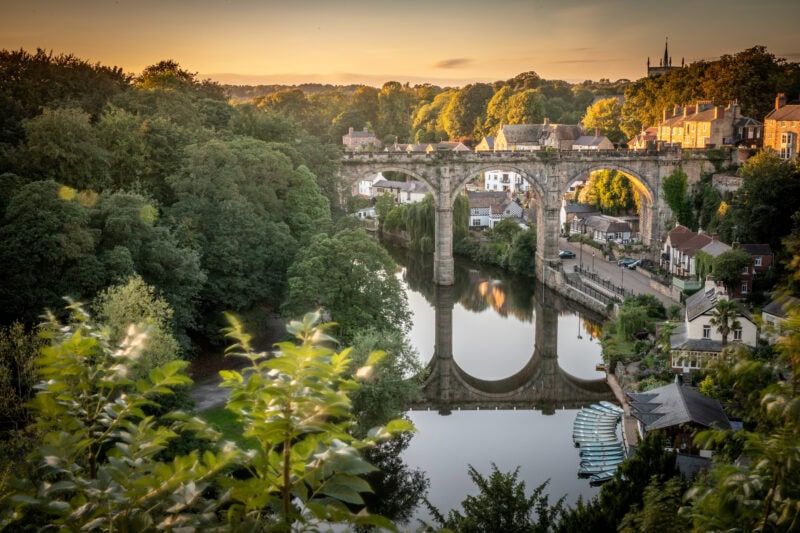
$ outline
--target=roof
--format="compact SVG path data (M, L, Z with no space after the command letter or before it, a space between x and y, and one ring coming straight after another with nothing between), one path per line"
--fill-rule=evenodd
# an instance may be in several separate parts
M582 136L583 130L581 125L549 124L546 130L548 135L558 140L575 140Z
M366 138L374 138L376 137L374 133L370 132L358 131L353 131L352 133L348 133L344 135L344 137L357 138L355 137Z
M518 125L502 125L498 134L498 138L501 134L508 144L529 143L534 144L538 144L540 135L542 134L543 125L537 124L520 124Z
M693 256L696 251L701 249L713 241L713 240L708 234L694 234L692 237L677 246L673 245L674 248L677 248L688 256Z
M482 141L477 145L475 149L476 151L487 150L493 150L494 146L495 137L484 137Z
M562 206L566 214L583 213L599 213L599 210L594 206L589 204L573 203L568 203Z
M719 298L719 294L716 287L711 287L702 289L688 297L685 303L687 318L690 322L699 316L708 312L714 308ZM752 315L738 302L736 302L739 317L744 317L752 322Z
M787 309L793 307L800 306L800 299L792 296L783 296L771 301L763 308L763 312L771 315L783 318L787 317Z
M579 136L573 143L573 145L586 146L598 146L605 141L611 142L604 136Z
M502 212L511 200L509 193L501 191L490 191L486 192L472 192L468 193L469 203L471 209L476 208L489 208L495 212Z
M767 244L744 243L746 244L740 244L739 247L751 255L772 255L772 251L770 246Z
M673 248L677 247L684 242L692 238L696 234L692 231L686 227L681 225L677 225L674 229L668 232L667 236Z
M796 104L792 104L786 105L772 111L765 117L765 121L770 120L784 121L789 120L796 121L800 120L800 105Z
M719 401L708 397L693 389L673 383L642 393L627 393L631 401L632 414L645 425L645 431L649 431L689 423L719 429L730 429L730 423Z
M763 124L757 120L749 117L741 116L734 121L734 126L738 127L751 126L762 126Z
M585 225L605 233L614 232L621 232L630 231L630 226L626 221L605 215L588 216L584 221Z
M732 249L730 246L723 242L716 239L711 239L713 240L699 250L713 257L717 257L724 252Z
M712 459L700 456L678 453L676 459L676 467L684 478L689 481L691 481L702 471L708 470L712 464Z

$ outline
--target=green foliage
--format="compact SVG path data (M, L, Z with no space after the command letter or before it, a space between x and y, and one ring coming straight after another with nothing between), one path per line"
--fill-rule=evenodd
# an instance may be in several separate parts
M508 265L511 270L516 273L530 276L535 276L535 257L537 245L537 232L535 226L516 234L513 239L508 254Z
M631 511L626 514L619 526L618 532L624 533L655 532L672 533L682 533L690 529L690 521L684 514L678 513L682 503L682 497L685 490L685 485L679 477L674 477L662 483L655 479L645 487L641 508L634 506Z
M651 294L646 293L642 293L625 300L623 307L642 307L646 310L648 318L660 320L666 319L666 312L663 303L658 298Z
M190 423L196 430L204 430L204 424L176 413L168 420L146 415L144 410L155 405L155 399L190 381L183 373L186 363L178 361L151 370L148 376L134 382L128 376L134 373L147 334L133 329L117 348L113 348L108 338L77 305L70 305L71 321L67 324L58 324L51 315L46 330L51 345L43 349L38 363L42 380L36 398L30 403L41 438L28 459L37 468L33 478L13 480L13 492L2 499L2 525L12 528L45 522L51 527L135 531L154 528L177 527L200 528L213 526L216 519L214 511L221 502L203 495L212 479L237 459L237 452L227 446L218 451L195 452L160 463L155 457L176 435L180 427Z
M739 309L738 304L734 301L726 299L719 299L716 303L713 310L712 316L709 320L709 324L715 327L722 337L722 342L723 346L727 344L728 336L730 332L740 327L740 324L737 318L739 314Z
M27 331L23 324L15 322L8 326L0 326L0 427L8 428L12 427L19 428L31 421L30 415L25 406L26 402L30 400L34 393L34 386L37 380L35 361L43 344L41 338L32 331Z
M410 315L404 291L395 275L396 265L383 247L362 230L345 230L330 237L326 235L316 235L309 245L299 251L296 260L289 269L288 292L282 308L286 315L296 314L303 309L324 307L339 327L338 336L349 343L358 330L370 326L380 330L399 330L405 332L410 325Z
M614 97L599 100L587 108L584 116L581 121L587 133L592 133L596 128L599 135L603 135L607 137L614 143L618 143L624 141L624 135L620 128L621 112L621 105L618 98Z
M515 94L508 99L507 117L504 122L508 124L538 124L542 122L545 117L544 112L544 99L538 90L529 89Z
M591 173L587 182L581 189L578 198L580 203L593 205L605 213L610 214L627 213L638 208L639 203L638 198L639 193L635 189L627 176L615 170L602 170Z
M482 83L468 85L457 91L442 113L442 123L450 139L456 139L466 137L480 138L483 134L483 125L486 119L486 107L494 92L490 85Z
M385 424L392 419L401 417L409 405L421 396L421 383L418 377L423 373L417 354L400 331L390 330L363 329L354 336L351 355L355 367L360 368L366 366L370 354L379 350L387 354L373 368L372 376L361 376L362 380L359 390L351 394L354 412L357 413L356 435L365 435L370 428Z
M500 221L492 228L485 233L490 240L510 245L517 234L523 231L514 219L506 218Z
M448 530L466 533L498 531L509 532L546 532L552 530L563 510L563 497L554 504L549 504L549 496L543 492L550 481L546 481L534 489L529 497L526 493L525 481L518 481L519 467L512 472L507 473L501 472L492 462L492 473L486 478L470 464L468 472L470 477L480 491L477 496L469 495L461 503L463 511L450 510L446 518L437 509L427 502L428 507L439 526Z
M722 282L730 292L739 285L743 271L752 261L752 256L743 250L739 249L732 249L724 252L713 259L711 271L714 275L715 279Z
M715 258L709 254L701 250L697 250L694 255L695 261L695 268L698 280L705 280L708 274L713 273L713 263ZM741 272L740 268L739 272Z
M152 369L166 364L180 358L180 346L172 334L173 322L173 312L167 301L156 295L154 287L147 285L140 276L132 276L126 283L110 287L99 294L93 305L99 321L109 328L109 337L113 343L120 343L127 335L131 324L136 324L147 331L147 341L141 350L133 378L139 378L149 374Z
M259 441L248 464L249 478L225 480L232 503L227 515L239 528L290 531L294 522L310 529L326 523L349 523L394 528L386 519L363 512L354 515L345 504L364 504L360 494L372 490L360 476L375 470L360 455L359 450L400 432L413 430L413 426L404 420L394 420L370 431L365 439L356 439L349 431L353 423L352 405L348 393L358 390L358 384L348 376L352 362L349 349L338 352L328 347L334 340L324 333L332 324L319 324L320 313L308 313L301 322L291 321L286 330L299 341L278 343L279 354L269 359L251 349L249 337L233 317L227 335L235 341L226 353L246 358L250 365L242 371L222 371L223 387L232 389L226 408L236 413L244 428L243 435ZM384 354L374 351L355 374L360 377L368 375Z
M629 339L636 334L647 330L649 323L646 309L641 307L633 306L628 307L622 306L617 315L617 334L622 335L623 338Z
M679 223L690 228L694 226L694 221L691 209L691 204L687 194L688 188L688 179L686 174L682 170L678 169L663 180L662 187L664 198Z

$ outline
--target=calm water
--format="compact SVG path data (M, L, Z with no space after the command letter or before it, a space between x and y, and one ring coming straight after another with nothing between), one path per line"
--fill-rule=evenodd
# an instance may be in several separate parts
M404 456L407 465L424 470L430 479L429 500L443 512L458 507L465 496L476 491L467 474L467 465L473 465L480 473L489 474L492 462L505 472L519 467L519 476L530 490L549 479L551 502L565 495L568 503L595 495L598 490L576 475L579 457L571 439L571 428L577 408L610 391L599 380L605 376L594 368L602 360L597 336L599 317L526 279L516 279L503 272L457 262L455 287L437 291L432 282L432 267L425 261L397 250L390 250L404 270L399 274L406 284L408 299L415 318L409 338L431 373L423 401L408 413L418 430ZM427 509L417 509L417 518L428 518Z

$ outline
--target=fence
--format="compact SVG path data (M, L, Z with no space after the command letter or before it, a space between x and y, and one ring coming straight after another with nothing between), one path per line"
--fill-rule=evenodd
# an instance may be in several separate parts
M588 286L577 276L566 274L564 277L566 284L572 287L578 291L606 305L610 303L620 303L621 299L616 296L611 296L590 286Z
M609 280L600 277L597 273L589 271L589 270L579 265L575 265L575 272L579 273L581 277L587 279L596 284L606 289L615 295L619 295L622 299L634 297L634 293L616 285Z

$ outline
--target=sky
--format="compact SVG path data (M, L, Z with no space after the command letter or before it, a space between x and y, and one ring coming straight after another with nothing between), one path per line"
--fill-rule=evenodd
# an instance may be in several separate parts
M173 59L187 70L226 84L362 83L378 87L387 81L463 86L468 83L505 80L530 70L547 79L562 79L573 82L589 79L637 79L645 76L647 56L657 66L667 37L674 65L732 54L755 45L764 45L776 56L800 63L800 0L668 0L281 0L0 0L0 49L52 50L137 73L163 59Z

